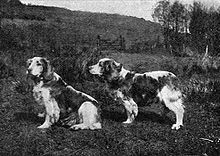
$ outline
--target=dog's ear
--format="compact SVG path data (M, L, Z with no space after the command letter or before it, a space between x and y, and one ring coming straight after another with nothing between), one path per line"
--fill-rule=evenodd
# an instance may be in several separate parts
M43 64L43 77L48 80L52 79L53 77L53 72L54 72L53 68L50 63L50 61L45 58L42 58L41 60Z

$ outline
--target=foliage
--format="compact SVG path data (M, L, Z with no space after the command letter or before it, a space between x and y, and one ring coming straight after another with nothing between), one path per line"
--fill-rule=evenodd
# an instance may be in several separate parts
M219 26L220 12L213 7L207 8L200 2L194 2L193 5L187 6L189 5L184 5L178 1L174 1L174 3L170 3L170 1L164 0L160 0L157 4L154 10L153 18L161 24L163 28L163 32L165 40L166 49L176 55L182 56L184 51L184 47L188 46L192 48L196 48L200 54L204 52L207 45L209 46L209 51L212 56L217 56L219 51L219 46L218 46L220 35Z
M163 29L163 34L165 39L165 43L166 49L175 55L181 55L182 50L181 48L183 44L186 44L186 36L182 36L181 34L182 32L187 33L189 18L189 13L185 5L184 5L178 1L175 1L173 4L166 0L162 0L157 3L157 4L152 15L155 21L157 21L162 25Z
M218 45L220 36L220 32L219 28L220 24L219 22L220 16L220 12L216 10L213 8L209 8L209 9L205 7L200 3L198 2L194 2L194 3L191 10L191 16L190 31L192 34L192 42L195 43L195 44L199 50L200 51L204 51L204 50L207 44L209 47L210 54L213 56L217 56L218 55L219 47Z

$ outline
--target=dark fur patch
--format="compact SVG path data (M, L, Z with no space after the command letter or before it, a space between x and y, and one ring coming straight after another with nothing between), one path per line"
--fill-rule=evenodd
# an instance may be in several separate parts
M43 58L39 61L41 61L43 68L42 76L48 72L48 63L46 59L44 58Z
M109 60L104 62L103 61L102 67L101 74L102 72L102 77L105 81L110 82L115 80L115 79L117 80L119 73L120 72L122 68L122 64L121 63L118 67L113 60Z
M111 65L111 61L105 61L104 63L103 61L102 70L101 70L104 80L109 81L112 75L112 74L114 71Z
M120 89L125 95L128 94L128 90L129 90L133 82L133 78L135 74L136 73L131 72L127 74L125 78L121 77L120 76L116 77L110 81L108 82L109 88L109 89L114 90L116 90L120 88Z
M27 83L28 82L30 85L36 84L34 85L38 84L41 80L41 78L40 77L29 74L26 76ZM33 83L34 84L32 84L32 83Z
M130 90L131 95L136 103L139 105L144 105L154 103L159 101L157 97L156 97L158 93L157 92L159 88L161 85L157 80L151 77L147 76L143 75L145 76L140 75L135 78L134 81Z

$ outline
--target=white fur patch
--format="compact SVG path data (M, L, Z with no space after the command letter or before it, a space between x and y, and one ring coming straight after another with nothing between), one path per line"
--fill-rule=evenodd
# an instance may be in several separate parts
M128 97L125 97L123 93L121 91L117 90L116 95L116 96L122 100L122 104L124 105L126 110L127 116L128 117L126 121L122 123L132 123L137 115L138 115L138 107L137 105L132 98Z
M44 105L46 110L45 118L45 122L40 126L37 128L48 128L54 123L58 121L60 113L60 108L59 110L58 104L55 99L51 97L50 92L50 88L46 88L42 87L43 83L42 80L40 83L35 86L34 85L33 91L33 95L37 103L41 105Z
M122 67L121 71L120 72L120 76L124 78L126 77L126 75L130 72Z
M98 110L96 106L91 102L84 102L80 107L78 110L78 114L80 119L80 124L74 125L70 128L76 129L74 130L81 129L90 129L92 130L97 129L101 129L101 124L98 120L99 115L98 114Z
M157 96L161 99L160 100L164 102L165 106L169 108L169 109L175 113L176 117L176 125L175 123L172 127L172 129L176 129L178 130L183 124L184 104L183 106L182 96L181 92L179 90L175 90L172 88L168 86L164 86L160 92L159 92Z
M100 68L99 63L96 64L92 66L90 66L90 71L88 71L92 74L97 75L101 75L101 66Z
M153 78L157 80L158 80L159 77L168 76L170 75L171 77L175 77L177 76L172 73L167 71L153 71L151 72L146 72L142 74L137 73L137 75L136 73L134 78L138 76L142 76L145 75Z

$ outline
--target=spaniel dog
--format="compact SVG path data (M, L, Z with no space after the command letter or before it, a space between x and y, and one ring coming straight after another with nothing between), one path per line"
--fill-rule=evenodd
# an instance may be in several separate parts
M46 117L44 123L37 128L48 128L55 123L63 116L63 121L68 120L68 124L71 128L76 129L100 129L101 127L99 111L97 106L97 101L92 97L82 92L76 90L71 86L66 83L57 73L55 73L48 60L44 58L40 57L35 57L27 61L28 66L27 71L27 77L32 80L33 84L33 96L35 100L39 105L43 105L45 108L45 113L39 115Z
M159 71L147 72L142 74L129 71L123 68L122 64L118 63L112 59L106 58L102 58L104 59L99 60L97 64L89 67L89 73L100 76L102 80L104 80L107 85L109 91L116 101L117 100L123 104L126 110L127 116L127 120L123 123L132 123L138 113L138 106L142 106L147 105L154 103L159 102L164 105L164 115L166 115L170 110L174 112L176 116L176 123L172 125L172 129L178 130L183 124L184 107L183 102L183 97L181 92L177 86L177 80L176 76L172 73L167 71Z

